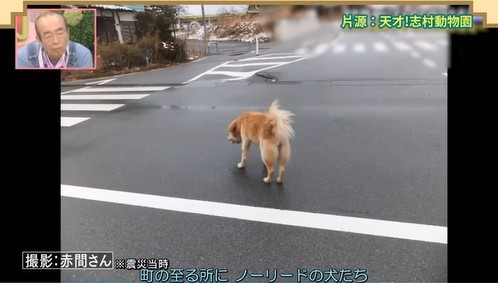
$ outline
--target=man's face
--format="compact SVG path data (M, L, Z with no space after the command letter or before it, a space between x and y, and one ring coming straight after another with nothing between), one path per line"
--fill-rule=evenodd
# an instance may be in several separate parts
M64 20L61 15L46 15L38 20L37 24L39 40L44 48L48 54L51 60L56 60L62 56L66 50L69 38L69 34L66 28Z

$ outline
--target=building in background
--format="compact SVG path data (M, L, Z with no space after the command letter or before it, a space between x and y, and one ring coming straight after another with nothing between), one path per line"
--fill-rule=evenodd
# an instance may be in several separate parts
M137 12L145 12L145 5L79 5L78 7L92 8L97 9L97 40L99 44L105 43L109 43L114 41L118 41L123 44L130 44L137 41L136 28L136 21L135 16Z

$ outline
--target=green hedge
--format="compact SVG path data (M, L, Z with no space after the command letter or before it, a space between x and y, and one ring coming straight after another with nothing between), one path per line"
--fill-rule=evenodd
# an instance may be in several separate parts
M72 10L70 11L65 11L63 15L65 16L68 23L70 36L70 40L77 42L89 48L94 56L95 32L95 24L94 20L95 14L93 11L84 11ZM81 15L77 14L83 14Z

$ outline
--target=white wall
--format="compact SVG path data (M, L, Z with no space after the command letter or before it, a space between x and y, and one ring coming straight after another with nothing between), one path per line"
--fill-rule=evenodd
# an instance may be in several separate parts
M120 11L119 14L119 19L122 21L133 21L135 20L134 15L135 17L135 12L126 12Z

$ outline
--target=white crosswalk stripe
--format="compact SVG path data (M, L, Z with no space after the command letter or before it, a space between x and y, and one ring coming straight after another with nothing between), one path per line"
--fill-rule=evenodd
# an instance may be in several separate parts
M87 117L88 113L106 112L110 112L125 106L124 101L134 101L142 99L150 95L150 93L143 93L146 92L161 91L169 88L169 86L121 86L117 87L111 86L101 86L105 83L97 83L81 88L69 90L61 93L61 111L71 113L70 116L61 116L61 127L71 127L91 119L91 117ZM85 117L75 117L78 111L85 113ZM98 103L104 101L118 101L121 103ZM64 101L70 101L75 103L67 103ZM103 82L107 82L112 80L102 81ZM83 103L77 103L81 101Z
M386 45L382 42L374 42L373 46L375 51L383 53L388 51L388 49Z
M406 43L402 41L397 41L393 42L394 46L398 49L402 51L408 51L414 49L411 46Z
M70 127L77 124L87 120L91 118L89 117L61 117L61 127Z
M101 92L141 92L146 91L144 92L151 91L161 91L169 88L169 86L151 87L135 87L132 86L128 87L87 87L79 89L73 90L71 92L77 93L94 92L92 93Z
M141 99L149 95L150 94L138 94L116 95L101 95L93 94L91 95L63 95L61 96L61 100L136 100Z
M364 53L366 50L366 48L364 44L360 43L355 43L353 46L353 51L356 53Z
M436 65L433 61L428 59L424 59L423 61L424 65L425 65L430 68L435 68L436 66Z
M123 106L125 105L123 104L61 104L61 111L111 111Z
M341 53L345 52L346 48L345 44L339 44L333 49L333 53Z
M414 44L421 48L425 50L432 51L438 49L437 46L434 45L428 42L424 41L423 41L418 40L414 42Z

